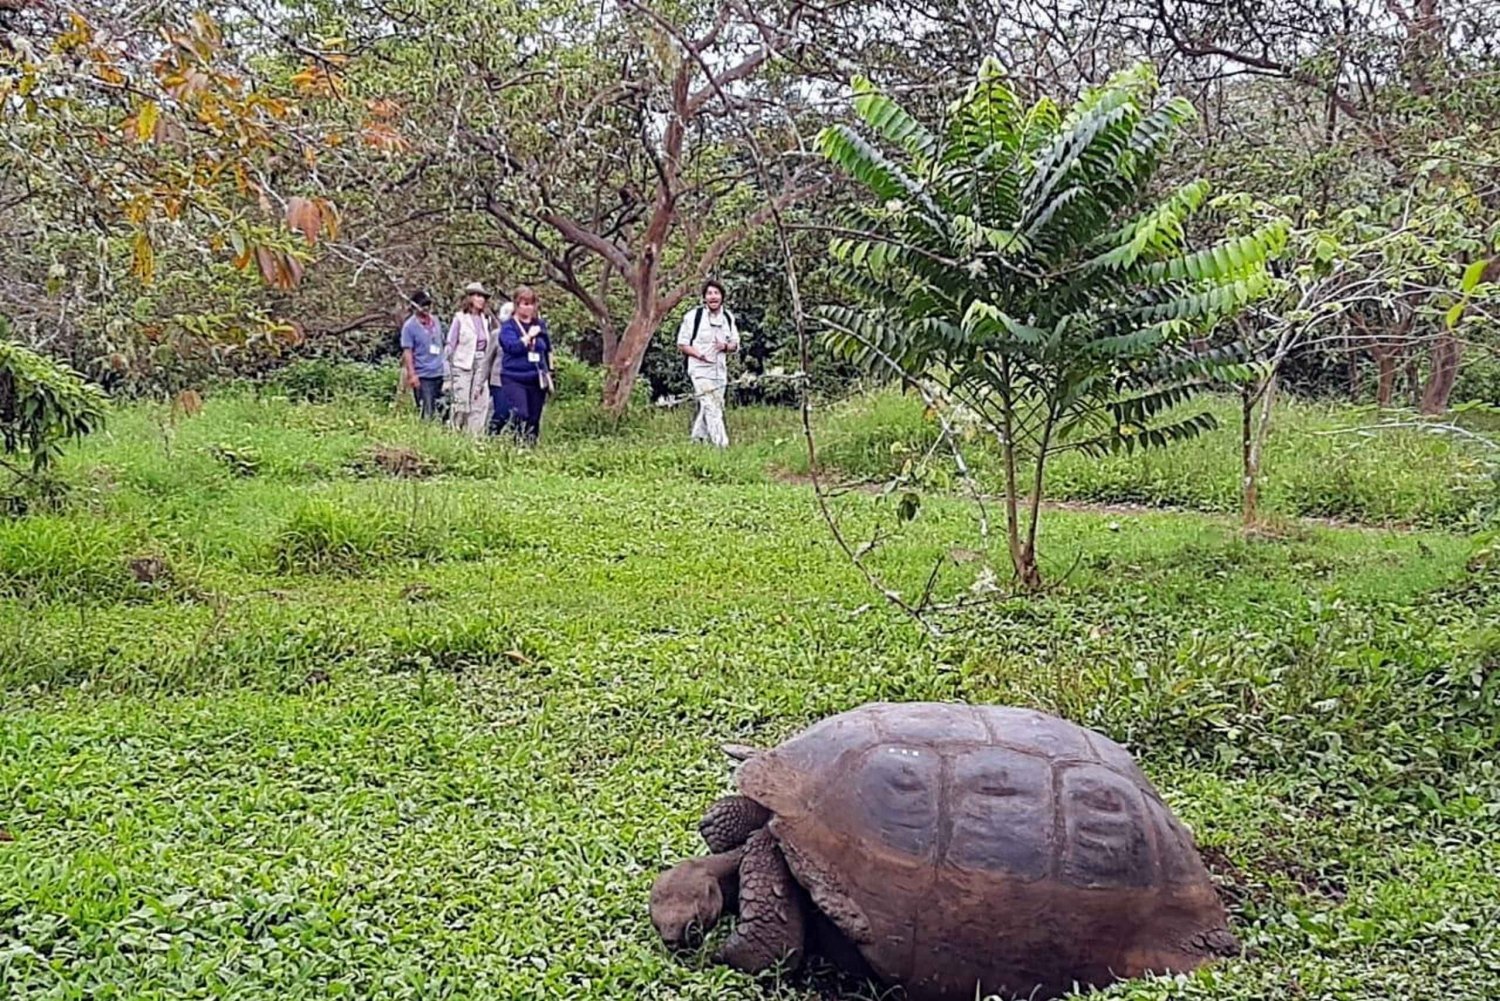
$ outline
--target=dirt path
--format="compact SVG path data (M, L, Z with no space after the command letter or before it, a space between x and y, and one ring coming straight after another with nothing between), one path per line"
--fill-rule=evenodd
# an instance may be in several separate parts
M1197 509L1179 506L1142 504L1134 502L1109 502L1074 500L1043 500L1043 511L1065 511L1106 516L1133 517L1150 514L1170 514L1191 515L1240 528L1238 513ZM1264 523L1255 533L1270 536L1284 534L1284 527L1326 528L1375 533L1409 534L1422 529L1407 523L1375 524L1331 517L1282 515L1278 512L1268 512ZM831 488L841 492L855 491L872 496L877 495L885 488L883 483L866 481L850 482L836 481ZM812 487L812 478L806 474L778 471L773 473L773 479L787 485ZM981 498L985 504L997 506L1003 504L1003 497L986 493ZM951 499L967 499L961 493L951 492L940 495Z

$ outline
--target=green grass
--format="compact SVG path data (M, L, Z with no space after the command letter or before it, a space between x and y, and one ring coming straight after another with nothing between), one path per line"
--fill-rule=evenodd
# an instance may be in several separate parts
M641 413L610 437L584 408L561 408L535 453L470 443L367 404L307 405L238 395L171 426L162 409L131 407L66 458L67 507L0 526L0 824L15 840L0 840L0 998L814 998L826 982L750 978L661 948L645 915L646 891L659 869L695 852L697 815L729 782L722 741L772 742L821 717L871 699L957 699L1029 705L1060 713L1126 742L1205 847L1252 955L1187 979L1115 986L1107 996L1136 999L1487 997L1500 973L1499 575L1492 546L1452 531L1288 525L1279 537L1242 537L1228 517L1190 512L1053 511L1044 524L1044 563L1056 589L946 618L932 638L869 590L832 543L796 471L796 415L734 410L737 447L722 455L684 444L686 414ZM1376 520L1461 524L1443 497L1464 474L1458 453L1426 437L1369 441L1328 489L1343 517L1359 510L1350 482L1379 493ZM870 560L887 581L915 595L939 559L938 596L964 595L1002 548L977 538L970 506L935 494ZM1163 456L1058 471L1058 493L1223 509L1210 482L1236 473L1206 440ZM904 402L882 397L821 414L822 439L850 472L876 473L911 427ZM1281 512L1318 493L1318 459L1284 443L1267 463ZM892 522L887 501L853 492L837 503L852 538ZM1325 410L1288 408L1286 436L1360 418ZM430 477L389 476L376 448L419 454ZM164 578L143 584L131 564L150 558Z
M1383 419L1371 412L1333 405L1283 402L1277 410L1263 460L1260 503L1264 512L1296 517L1323 517L1369 523L1471 528L1494 516L1500 497L1500 454L1461 439L1412 428L1368 432ZM1054 500L1144 504L1220 512L1239 511L1241 478L1238 403L1210 398L1186 409L1211 411L1220 423L1218 429L1166 450L1099 458L1066 452L1049 463L1045 495ZM928 451L939 429L934 421L924 417L920 399L883 392L836 404L826 422L820 442L821 458L855 476L882 480ZM997 451L977 432L965 445L966 458L986 486L997 485L1000 473ZM951 488L953 477L947 451L923 465L934 482ZM795 469L806 469L805 454L790 460Z

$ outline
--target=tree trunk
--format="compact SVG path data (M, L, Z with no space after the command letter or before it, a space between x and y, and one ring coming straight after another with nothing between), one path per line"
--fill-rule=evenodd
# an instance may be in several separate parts
M1039 443L1034 463L1032 488L1029 500L1027 534L1016 569L1022 584L1027 590L1040 590L1042 582L1037 559L1037 540L1044 485L1044 474L1055 417L1049 412Z
M1253 422L1252 414L1257 402L1254 396L1247 397L1242 410L1243 474L1242 514L1244 527L1251 527L1258 522L1258 484L1263 462L1264 446L1269 433L1278 381L1278 370L1274 367L1259 395L1258 404L1260 408L1259 420Z
M1013 418L1008 399L1002 417L1002 452L1004 467L1007 541L1014 571L1023 584L1029 587L1028 578L1040 582L1035 565L1034 552L1029 553L1023 548L1020 536L1019 488L1013 430ZM1002 361L1002 369L1008 382L1008 365Z
M622 416L628 408L630 396L651 338L658 326L660 318L638 312L631 318L617 344L612 357L608 360L603 395L603 405L610 414L617 417Z
M1041 589L1042 581L1036 559L1035 545L1028 543L1022 547L1020 559L1016 568L1017 574L1023 588L1029 591L1036 591Z
M1431 351L1431 369L1420 405L1421 413L1428 415L1437 415L1446 412L1457 377L1460 357L1459 342L1450 330L1444 329L1433 343Z
M1391 406L1397 370L1395 350L1382 346L1372 346L1371 353L1377 365L1377 385L1376 398L1377 406L1383 409Z
M1247 528L1253 526L1258 520L1258 456L1254 448L1253 418L1256 396L1252 388L1246 387L1241 389L1241 441L1242 463L1242 524Z
M619 335L612 320L607 317L599 317L601 342L601 366L610 366L616 357L619 341Z
M1405 367L1406 391L1413 407L1420 406L1423 390L1423 386L1419 368L1419 360L1416 354L1412 353L1407 356Z

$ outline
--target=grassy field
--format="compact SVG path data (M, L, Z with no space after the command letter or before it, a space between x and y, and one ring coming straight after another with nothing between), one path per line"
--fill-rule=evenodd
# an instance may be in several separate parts
M0 525L0 998L546 998L801 999L860 990L823 979L754 980L660 948L645 914L646 891L659 869L695 852L697 815L729 782L722 741L773 742L818 718L870 699L955 699L1029 705L1057 712L1123 740L1201 841L1252 955L1184 980L1117 985L1114 998L1479 998L1500 981L1500 629L1500 553L1470 529L1490 504L1484 467L1442 438L1321 435L1366 418L1306 407L1287 409L1266 464L1272 510L1419 526L1411 530L1286 523L1278 536L1245 538L1222 513L1052 511L1044 527L1044 564L1061 585L1037 599L1002 598L929 636L873 593L836 549L802 485L795 414L738 409L730 417L740 444L724 455L687 446L685 413L645 413L612 437L582 408L560 413L535 453L468 443L366 403L313 405L244 396L217 399L191 419L142 405L114 414L109 430L72 451L59 475L70 489L62 506ZM1175 454L1060 467L1051 483L1055 496L1233 510L1236 469L1232 436L1211 436ZM872 558L887 579L913 593L945 554L938 593L964 594L988 562L969 505L937 496ZM824 411L819 430L829 455L852 475L878 475L926 432L910 403L882 396ZM856 539L890 514L879 498L852 492L839 513Z

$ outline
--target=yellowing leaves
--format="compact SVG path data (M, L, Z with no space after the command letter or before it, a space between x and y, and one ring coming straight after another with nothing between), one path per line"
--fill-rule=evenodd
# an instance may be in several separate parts
M290 81L298 91L306 96L333 97L342 96L346 86L341 76L326 65L309 63L298 72L291 76Z
M155 207L155 200L150 192L142 192L131 197L122 207L123 215L128 222L135 226L142 226L151 216Z
M298 285L304 272L303 264L289 253L267 245L262 244L254 248L254 259L263 280L272 287L283 290L290 290Z
M309 244L316 244L319 234L326 230L331 237L337 234L337 215L334 206L327 199L319 198L310 199L297 196L288 199L286 214L286 220L288 227L302 234Z
M188 66L177 70L165 72L160 77L161 84L173 98L180 102L188 103L211 87L212 79L209 75L194 67Z
M140 231L136 235L133 246L132 273L143 283L147 284L151 283L154 277L155 265L154 248L148 234L144 231Z
M395 117L401 112L401 105L395 101L388 98L379 98L367 102L367 108L373 117L379 119L390 119Z
M383 122L375 122L364 127L361 131L361 140L369 147L385 152L401 151L409 148L411 144L395 127Z
M100 61L95 65L95 75L101 81L112 86L121 87L125 85L127 81L125 74L118 69L112 62Z
M68 17L72 27L58 36L54 44L55 51L66 53L91 43L93 39L93 29L89 22L76 12L69 12Z
M140 143L155 141L160 138L158 131L161 125L161 108L155 101L148 100L141 103L134 115L126 119L124 126L126 133Z

